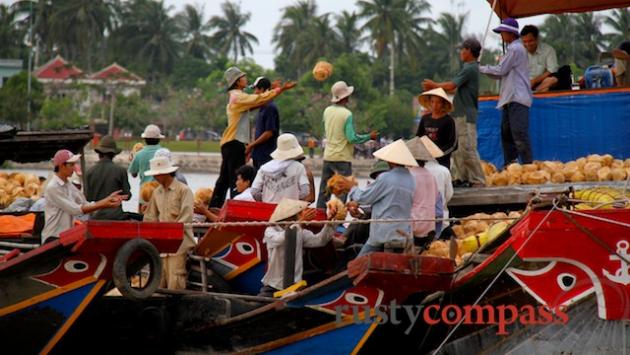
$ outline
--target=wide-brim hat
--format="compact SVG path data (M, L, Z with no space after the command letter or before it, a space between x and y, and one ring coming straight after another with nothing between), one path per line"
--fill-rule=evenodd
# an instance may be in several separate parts
M309 203L305 201L302 201L284 198L279 202L271 216L268 222L276 222L284 220L295 215L299 213L308 207Z
M389 144L373 153L374 157L391 163L400 165L407 166L417 167L418 165L416 161L411 153L407 147L403 139L398 140Z
M443 156L444 156L444 152L427 136L425 135L419 138L422 143L426 149L431 155L434 158L439 158Z
M152 176L170 174L176 171L178 168L177 166L173 166L168 158L164 157L158 157L150 160L150 169L143 174L146 176Z
M500 25L492 30L496 33L507 32L512 33L518 36L519 36L519 26L518 21L512 18L507 18L502 20Z
M303 156L304 152L297 139L294 135L289 133L281 134L277 139L277 149L273 151L270 155L273 159L278 160L284 160L297 159Z
M161 134L161 130L160 130L159 126L158 126L154 124L150 124L148 125L147 125L144 131L141 135L141 138L157 139L161 139L165 138L165 136Z
M445 112L451 112L453 109L453 104L452 100L445 90L441 88L437 88L424 92L418 96L418 100L421 105L426 109L430 109L430 96L436 96L442 98L445 102Z
M102 138L99 143L94 149L97 153L111 153L118 154L122 151L117 146L116 142L113 138L112 136L107 135L103 137Z
M419 137L415 137L405 142L414 159L424 161L432 161L436 158L431 154L422 141Z
M346 82L342 81L337 81L331 88L331 92L332 96L331 101L332 103L336 103L350 96L354 91L354 86L348 86Z
M235 67L230 67L225 71L224 76L225 79L227 84L227 89L229 90L234 84L237 80L246 75L246 73L242 72L239 68Z
M373 166L368 176L372 179L376 179L377 175L381 173L385 172L389 170L389 166L388 163L382 160L377 160L377 161Z

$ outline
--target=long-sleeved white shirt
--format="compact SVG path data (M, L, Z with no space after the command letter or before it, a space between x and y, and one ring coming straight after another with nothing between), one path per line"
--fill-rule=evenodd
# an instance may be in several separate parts
M60 233L73 227L75 218L83 214L81 206L89 204L84 196L73 184L68 181L65 182L55 174L54 174L46 187L44 194L46 201L44 209L45 219L45 225L42 231L42 244L50 237L59 237Z
M283 281L285 257L284 253L285 237L285 229L278 226L270 226L265 229L263 241L266 245L268 253L268 260L267 271L262 280L263 284L274 288L280 290L284 288ZM294 283L301 281L303 272L303 259L302 255L304 247L311 248L324 246L332 239L334 228L330 225L326 225L320 232L316 234L309 230L303 229L298 225L293 226L297 226L295 258Z

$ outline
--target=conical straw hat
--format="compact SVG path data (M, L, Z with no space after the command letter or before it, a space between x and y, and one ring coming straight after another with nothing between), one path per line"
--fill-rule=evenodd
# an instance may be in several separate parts
M308 207L309 203L308 202L284 198L279 202L269 220L269 222L278 222L293 216L297 214Z
M435 160L431 153L427 149L424 144L419 137L415 137L405 142L412 155L416 160L429 161Z
M439 158L443 156L444 156L444 152L427 136L426 135L421 137L420 138L425 147L434 158Z
M448 113L453 110L453 104L452 100L443 88L437 88L424 92L418 96L418 100L421 105L426 109L430 109L430 96L436 96L442 98L445 102L444 111Z
M409 150L403 139L400 139L380 149L373 153L374 157L392 163L405 166L411 166L415 167L419 165L418 164Z

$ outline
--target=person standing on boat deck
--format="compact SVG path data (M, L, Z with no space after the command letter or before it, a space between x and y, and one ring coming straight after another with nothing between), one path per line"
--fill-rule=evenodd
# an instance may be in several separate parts
M614 62L615 66L615 76L618 87L630 87L630 39L621 43L618 48L614 49L612 52L613 57L615 58Z
M282 199L276 207L268 222L280 222L295 221L295 225L273 225L266 228L264 234L263 242L266 246L268 254L268 261L267 270L262 280L263 285L258 296L272 297L274 293L281 290L291 285L283 285L285 261L286 257L285 253L286 229L290 227L297 228L296 238L295 261L294 275L293 284L302 281L303 267L303 248L312 248L325 246L332 238L335 227L331 224L326 224L319 233L316 234L302 226L300 222L311 220L314 217L313 210L307 210L308 202L289 199ZM333 212L329 219L333 218L337 211Z
M47 184L44 193L46 197L46 203L44 208L45 224L41 234L43 243L52 238L59 238L60 233L73 227L76 217L81 215L86 214L103 209L115 208L120 206L122 202L127 196L119 194L122 191L114 191L106 197L96 202L88 202L83 195L69 180L75 170L75 164L79 159L81 155L75 155L71 152L67 150L58 150L53 158L54 173Z
M328 198L326 194L327 181L336 173L346 176L352 175L352 168L351 163L354 153L354 144L360 144L370 140L375 140L378 135L378 131L373 131L369 134L357 134L354 129L353 116L352 112L347 108L350 97L354 90L354 86L349 86L343 81L337 81L331 88L332 97L331 100L332 105L328 106L323 113L323 120L325 132L325 148L323 154L323 162L320 187L317 203L317 208L325 208ZM345 202L347 196L343 195L338 197Z
M357 209L359 205L371 205L372 209L371 218L377 220L400 219L410 219L415 189L415 182L413 177L405 166L417 167L418 165L402 138L374 152L374 157L385 161L389 164L390 170L379 175L373 183L363 188L354 187L354 182L349 179L344 180L346 185L341 187L349 192L348 196L350 200L347 204L348 210ZM370 231L368 239L361 250L359 256L386 249L401 250L411 241L412 231L410 222L382 223L372 222L370 226Z
M501 88L497 108L502 108L502 117L501 134L505 166L515 162L520 158L521 163L527 164L532 162L532 153L528 129L529 109L532 103L532 92L530 86L527 51L519 38L519 26L517 21L511 18L506 18L493 31L500 34L504 42L508 44L506 53L500 61L498 65L492 66L485 65L480 67L480 72L487 75L491 78L500 80Z
M172 165L170 160L164 156L155 158L150 161L150 169L144 173L149 176L153 176L160 185L154 190L151 198L148 202L143 221L148 222L164 222L193 223L193 209L194 199L193 194L189 187L178 181L175 177L175 173L178 167ZM163 270L161 286L170 289L185 289L187 277L186 264L187 254L195 245L191 226L184 226L184 237L180 246L176 253L162 256Z
M310 186L306 170L303 164L298 161L304 156L304 152L297 139L293 134L287 133L278 136L277 149L271 155L273 160L263 165L259 170L252 184L251 191L252 195L256 201L260 201L268 203L277 203L286 198L296 200L304 200L309 194L310 190Z
M247 145L245 153L247 155L251 154L255 170L257 170L264 164L272 159L270 154L277 148L276 142L279 135L279 111L274 101L270 101L261 106L257 114L255 124L255 141ZM258 77L253 85L255 89L254 94L260 94L265 93L271 89L271 82L265 77Z
M291 89L297 84L290 82L286 82L280 87L258 94L247 94L243 90L248 84L247 75L235 67L229 67L224 74L228 89L228 104L226 105L227 121L228 126L224 131L220 142L222 162L219 177L216 182L213 197L210 203L210 207L221 208L225 200L228 189L232 197L236 179L235 170L246 163L246 145L250 140L250 122L246 113L250 110L265 104L269 102L284 91Z
M145 141L146 145L135 155L128 169L129 173L134 177L140 177L140 182L139 186L142 186L144 183L155 180L150 176L146 176L145 172L150 169L150 160L153 159L155 152L161 148L160 143L161 138L162 139L166 137L161 134L160 128L154 124L148 124L141 136ZM140 197L139 202L142 205L147 202Z
M418 164L418 166L408 168L415 181L415 191L413 197L413 202L411 212L411 219L417 220L411 224L414 238L415 245L425 246L432 241L431 235L438 233L434 219L437 217L443 217L442 204L442 200L438 190L436 180L428 170L424 168L425 162L434 160L434 158L424 145L418 136L406 142L407 147Z
M453 153L453 170L456 179L462 181L462 185L485 186L485 176L482 169L479 154L477 150L477 128L476 124L478 111L479 77L479 66L477 62L481 49L481 44L475 38L468 38L460 46L460 58L464 64L462 68L451 81L437 83L428 79L423 81L422 86L424 90L431 90L437 88L441 88L448 92L455 91L454 102L454 117L457 135L458 147Z
M114 157L121 152L112 136L106 135L101 139L99 143L94 149L99 157L99 161L91 168L87 171L86 176L87 185L85 194L87 199L93 201L105 198L115 191L122 191L122 194L131 197L130 186L127 171L124 167L118 165L113 162ZM115 208L99 210L92 214L91 219L98 220L124 220L129 217L122 211L122 205Z
M419 137L427 135L444 153L444 156L437 159L440 164L450 169L450 161L451 153L456 150L458 146L455 122L449 114L453 109L453 104L450 98L442 87L424 92L418 96L418 100L421 105L430 112L422 117L415 135Z
M442 218L447 219L449 218L449 211L447 205L454 193L452 179L450 171L433 159L425 162L424 167L426 169L432 174L436 181L438 191L441 197L442 205ZM432 142L427 136L419 138L431 155L435 158L442 157L443 153L439 147ZM449 231L449 233L444 233L445 236L450 233L449 222L443 222L440 229L444 232Z

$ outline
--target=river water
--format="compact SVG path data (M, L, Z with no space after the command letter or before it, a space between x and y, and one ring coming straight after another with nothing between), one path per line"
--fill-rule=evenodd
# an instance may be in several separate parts
M193 192L202 187L208 187L213 188L218 177L218 174L188 173L183 174ZM139 184L139 178L134 178L129 174L129 179L132 195L131 200L123 202L123 210L131 212L137 212L138 208ZM37 176L48 177L51 171L40 169L0 169L0 171L7 172L7 173L19 171L20 172L36 174ZM315 176L316 197L319 190L320 178L319 176ZM367 183L368 179L362 178L358 178L360 185L363 186Z

